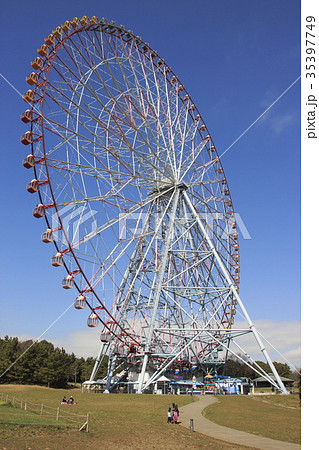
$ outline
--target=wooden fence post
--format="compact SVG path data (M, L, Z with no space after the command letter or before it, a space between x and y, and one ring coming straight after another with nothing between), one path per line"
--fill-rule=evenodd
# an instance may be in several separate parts
M59 416L59 408L58 406L57 411L56 419L58 422Z

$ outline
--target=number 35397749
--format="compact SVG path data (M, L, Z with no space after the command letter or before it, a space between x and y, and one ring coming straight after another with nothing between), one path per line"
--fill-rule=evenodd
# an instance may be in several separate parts
M316 63L315 55L316 51L315 50L315 16L307 16L306 19L307 24L306 25L307 30L306 31L306 56L305 60L306 64L306 78L315 78L315 61Z

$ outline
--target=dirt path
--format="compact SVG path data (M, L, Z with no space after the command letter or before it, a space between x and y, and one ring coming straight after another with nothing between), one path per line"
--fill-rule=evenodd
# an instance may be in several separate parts
M203 417L202 412L207 406L218 401L214 396L198 396L199 401L195 401L187 405L180 408L180 417L181 425L187 428L190 428L190 419L193 419L194 427L194 431L201 433L226 442L237 444L244 445L258 449L269 450L300 450L301 446L296 444L275 440L268 438L256 436L252 434L219 425Z

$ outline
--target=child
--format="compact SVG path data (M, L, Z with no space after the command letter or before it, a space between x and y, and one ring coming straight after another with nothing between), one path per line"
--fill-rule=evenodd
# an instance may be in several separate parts
M174 424L177 424L178 422L178 413L176 409L175 409L173 413L173 418Z
M168 411L167 423L172 423L172 411L170 407L169 406Z

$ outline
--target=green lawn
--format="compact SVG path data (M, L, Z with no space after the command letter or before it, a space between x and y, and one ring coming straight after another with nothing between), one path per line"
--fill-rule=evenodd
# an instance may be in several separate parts
M270 395L253 397L247 396L218 396L219 402L209 406L204 410L203 415L208 419L213 421L218 424L228 427L244 431L261 436L293 443L300 443L301 437L301 425L299 399L297 395Z
M81 432L74 428L57 426L44 426L38 423L33 426L29 424L17 425L10 423L0 423L0 448L15 449L25 448L59 450L91 449L98 450L112 449L120 450L131 449L166 449L173 446L188 450L195 449L214 449L218 450L247 449L247 447L230 444L196 433L192 433L187 429L183 427L167 424L167 403L177 402L179 407L193 400L189 397L183 396L176 396L137 394L107 394L81 393L81 389L67 390L55 390L42 387L11 385L0 385L0 393L39 404L43 403L54 408L59 407L61 400L64 395L68 397L72 394L77 404L73 406L65 406L68 411L85 415L90 412L89 433Z
M71 426L71 422L63 420L63 418L58 421L56 419L56 414L42 416L32 411L25 410L17 407L13 407L10 403L0 402L0 424L8 424L15 425L26 424L30 424L42 426L42 425L59 426Z
M167 424L167 405L177 401L179 408L195 399L185 396L130 394L107 394L81 393L81 389L57 390L43 387L12 385L0 385L0 392L15 398L15 404L18 405L20 399L27 400L28 404L43 404L55 411L58 406L62 414L80 414L84 416L89 412L89 433L79 432L77 427L65 426L61 421L57 422L53 419L16 408L0 405L0 448L13 449L28 448L43 450L107 449L164 449L174 446L184 449L214 449L218 450L247 449L246 447L226 443L197 433L191 433L187 428ZM297 400L290 396L270 396L254 399L248 397L230 396L219 396L220 403L210 406L205 411L205 416L220 424L244 430L256 434L293 442L299 442L300 407ZM78 404L67 406L59 405L64 394L68 397L72 394ZM260 401L282 402L293 409Z

